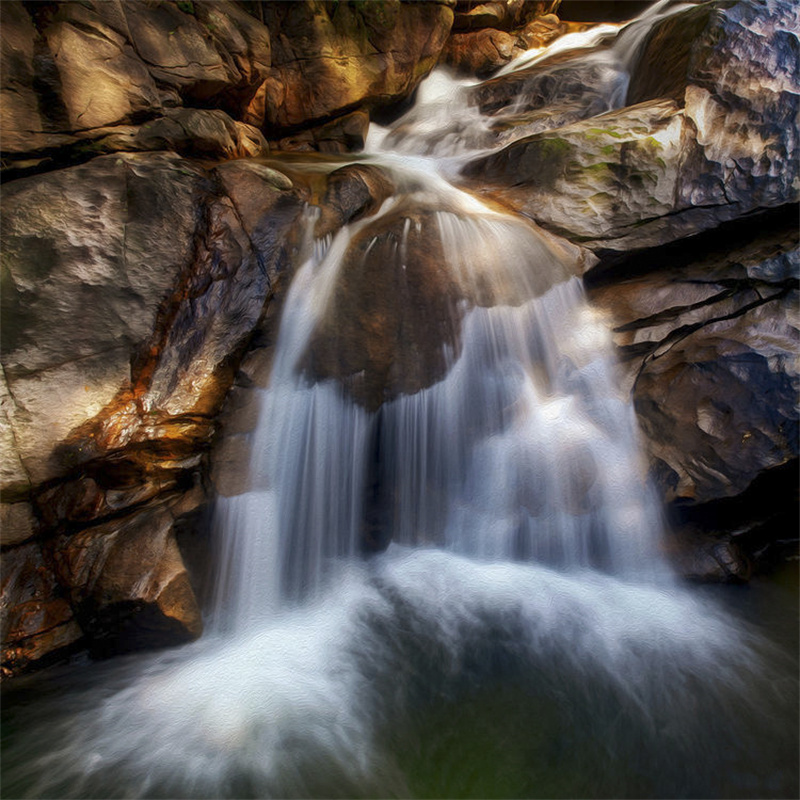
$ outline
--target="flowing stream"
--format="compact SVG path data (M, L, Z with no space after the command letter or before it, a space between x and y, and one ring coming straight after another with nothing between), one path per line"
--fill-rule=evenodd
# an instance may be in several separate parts
M796 664L752 619L754 613L730 611L714 594L688 588L673 575L661 553L662 522L647 482L631 403L617 388L609 334L585 300L573 253L525 221L488 207L449 183L461 160L491 145L491 120L463 99L482 87L437 74L428 79L416 107L389 129L373 129L365 158L391 175L397 191L376 213L315 242L316 209L309 209L307 245L285 298L269 384L258 392L261 417L251 437L248 492L216 501L219 574L203 639L180 650L63 668L20 682L5 704L4 797L655 797L790 796L796 789ZM418 277L432 252L447 302L429 323L443 338L418 353L411 324L400 320L395 365L411 364L423 377L407 392L404 373L385 378L379 409L357 399L359 382L319 374L312 357L318 330L329 330L349 277L374 259L420 302ZM624 103L629 55L644 26L666 11L662 2L635 27L604 26L552 48L583 47L569 62L587 77L588 109L598 96L603 110ZM536 51L503 72L514 76L548 55ZM364 554L365 545L392 538L386 552Z

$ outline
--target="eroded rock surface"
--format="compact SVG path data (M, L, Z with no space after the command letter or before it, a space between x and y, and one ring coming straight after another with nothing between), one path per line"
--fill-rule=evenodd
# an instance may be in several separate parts
M675 240L752 212L796 201L798 194L796 118L800 107L800 81L791 31L797 27L797 10L790 4L775 0L766 12L755 3L717 4L702 10L706 24L693 41L686 59L689 66L681 74L682 93L677 91L674 68L662 86L636 89L635 97L681 93L680 101L658 97L516 141L501 151L472 163L465 175L497 186L499 195L537 221L595 250L629 250ZM669 21L683 35L697 32L699 11L693 8Z
M593 302L608 313L653 463L653 473L667 500L699 504L741 493L763 472L786 463L798 455L798 422L795 403L800 388L798 290L800 259L795 214L778 216L778 222L751 223L741 231L726 229L725 235L663 255L667 263L657 261L646 251L627 263L627 270L638 264L646 273L616 280L607 275L591 295Z
M3 243L3 546L9 554L29 553L20 574L50 574L48 585L80 625L79 632L100 653L124 647L154 646L197 636L202 625L188 575L172 529L206 500L201 480L216 417L246 342L260 319L278 274L289 264L295 224L303 206L288 177L254 162L231 161L207 171L173 153L108 155L73 168L14 181L4 190ZM39 636L24 626L8 638L4 661L12 672L75 642Z
M264 6L264 19L272 33L272 70L267 86L265 113L266 124L275 129L312 127L365 105L372 107L390 104L408 96L435 64L452 24L453 13L450 2L405 3L389 0L389 2L355 4L314 2L269 4Z

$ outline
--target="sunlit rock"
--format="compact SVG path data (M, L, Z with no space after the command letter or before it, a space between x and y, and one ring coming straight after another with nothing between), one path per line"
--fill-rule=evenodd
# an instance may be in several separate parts
M169 150L188 156L207 158L232 158L265 155L268 151L268 146L261 132L252 126L232 120L225 112L218 110L184 109L165 110L164 116L141 126L135 137L135 149L150 150Z
M459 355L461 319L470 307L520 302L545 293L552 285L562 282L582 269L582 252L555 237L548 237L524 222L511 220L452 190L435 200L423 191L418 195L412 192L374 221L368 220L352 237L342 261L339 278L310 344L307 369L317 378L337 376L356 399L371 411L400 394L413 394L441 379Z
M742 1L730 8L715 5L711 13L693 8L661 24L679 26L682 19L697 38L682 58L688 65L677 84L674 66L661 85L633 87L632 99L670 93L678 100L653 99L515 142L500 152L473 162L465 171L467 177L497 185L498 194L537 221L595 250L627 250L669 242L758 210L798 200L795 122L800 102L797 62L789 41L796 14L786 3L774 2L774 14L763 12L758 5ZM656 35L650 44L662 42Z
M315 225L314 233L317 238L324 237L336 231L345 224L375 212L385 200L391 196L394 187L389 176L377 167L365 164L354 164L345 166L332 172L328 178L324 196L320 199L321 215Z
M173 516L169 509L156 507L123 519L95 526L56 541L51 553L57 577L64 586L69 587L69 597L83 629L90 639L90 646L97 654L106 655L121 651L172 644L196 638L202 632L202 621L188 575L172 532Z
M292 228L302 208L287 177L259 164L230 162L213 175L172 154L108 156L70 169L15 181L4 194L9 208L3 219L3 368L8 387L2 395L3 500L4 547L64 528L88 530L83 539L112 541L117 523L108 520L127 514L131 527L143 526L154 504L175 516L203 468L202 459L213 432L213 419L223 400L243 346L259 320L278 272L288 264ZM180 615L194 602L188 582L178 576L180 555L171 543L169 601L154 589L143 601L151 612L172 617L166 606L180 605L179 623L164 623L150 644L166 643L172 630L178 638L196 629ZM84 603L87 585L72 583L88 575L82 568L63 572L58 579L76 603ZM114 640L115 613L99 613ZM102 624L91 622L92 637L103 638ZM37 523L26 509L26 499L33 499ZM113 604L140 601L123 593ZM92 580L105 581L100 565Z
M452 24L453 13L449 2L405 3L391 2L332 5L321 2L272 4L264 6L265 21L272 35L272 71L267 83L265 120L270 128L310 127L349 112L356 105L388 105L409 95L435 64Z

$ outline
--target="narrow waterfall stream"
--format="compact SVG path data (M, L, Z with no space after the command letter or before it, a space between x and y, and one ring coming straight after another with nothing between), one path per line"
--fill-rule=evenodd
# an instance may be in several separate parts
M314 242L315 209L308 209L308 238L284 302L269 384L258 392L260 419L251 437L248 492L217 500L214 525L219 538L219 574L203 639L178 650L63 668L19 684L26 701L5 703L4 797L781 797L794 791L796 666L752 619L760 612L734 611L708 592L689 588L673 575L661 552L662 520L645 476L633 408L617 384L609 333L585 299L573 252L527 222L489 207L450 183L461 159L488 146L486 122L471 108L451 118L450 131L433 131L424 86L419 104L387 130L373 130L364 159L390 173L397 191L376 213ZM370 289L359 283L371 258L397 279L400 348L383 375L334 376L324 358L332 347L351 346L347 300ZM606 76L586 89L606 105L624 102L625 58L611 48L580 61L587 74ZM435 73L426 87L441 96L458 82ZM429 286L442 291L429 306L422 292ZM624 36L615 25L591 36ZM378 329L360 348L380 347ZM420 350L419 339L432 333L440 338Z

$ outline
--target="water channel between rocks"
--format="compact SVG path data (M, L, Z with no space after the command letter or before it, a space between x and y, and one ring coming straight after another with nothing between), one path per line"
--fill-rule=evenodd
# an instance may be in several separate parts
M17 682L3 700L5 797L745 797L788 797L796 793L797 704L796 623L796 585L757 584L743 591L690 588L675 577L661 554L662 521L647 483L633 409L617 383L609 334L583 296L578 252L524 220L490 207L451 184L465 158L488 147L485 122L459 93L478 89L437 73L428 80L415 107L389 129L373 129L363 160L390 175L396 190L375 213L314 242L318 210L309 207L307 245L285 297L268 385L254 389L261 415L251 437L246 492L217 499L214 526L219 545L219 574L203 639L178 650L54 669ZM618 46L586 51L587 101L606 111L624 103L628 57L640 34L607 26L570 42L576 47L619 35ZM386 357L369 323L384 306L367 291L374 264L396 277L399 348ZM349 353L367 354L363 371L352 370Z

